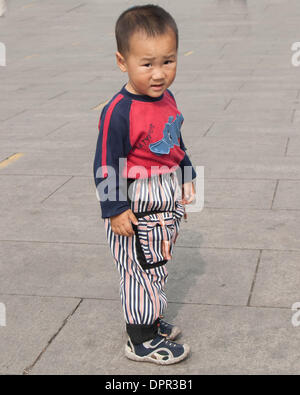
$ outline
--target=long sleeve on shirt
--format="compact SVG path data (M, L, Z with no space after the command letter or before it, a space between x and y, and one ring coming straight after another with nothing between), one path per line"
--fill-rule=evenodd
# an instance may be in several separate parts
M99 127L99 132L94 162L94 177L97 190L97 195L100 202L102 214L102 218L108 218L119 214L130 208L127 198L126 180L122 179L122 159L126 158L131 148L129 137L129 116L125 116L130 112L130 103L127 101L118 101L118 97L115 97L115 104L113 99L103 110L100 118Z
M185 150L185 155L181 161L179 165L181 170L181 180L180 177L180 173L178 177L180 185L185 183L190 182L197 177L196 171L195 170L191 162L189 157L186 152L186 148L183 141L181 133L180 134L180 147L184 152Z

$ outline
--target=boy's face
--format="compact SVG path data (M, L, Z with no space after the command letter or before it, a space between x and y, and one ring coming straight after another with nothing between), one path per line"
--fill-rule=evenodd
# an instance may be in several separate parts
M116 55L118 64L121 70L128 73L129 80L126 87L129 92L140 95L147 95L153 97L158 97L163 94L166 89L171 85L176 76L177 58L176 40L175 33L169 29L165 34L154 37L149 37L143 32L138 32L134 33L130 40L130 49L124 58L118 51Z

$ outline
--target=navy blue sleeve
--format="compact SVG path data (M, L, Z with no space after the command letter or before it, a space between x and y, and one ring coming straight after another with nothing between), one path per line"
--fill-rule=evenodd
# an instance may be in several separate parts
M94 161L94 178L97 192L97 196L100 203L102 214L102 218L108 218L119 214L130 208L127 198L127 180L122 177L122 171L124 163L123 159L127 157L131 147L129 137L129 115L131 102L126 100L122 100L114 106L112 113L110 107L113 103L109 103L103 110L100 119L99 128L99 132Z
M179 176L179 182L182 184L189 182L196 178L197 175L193 166L186 152L182 160L179 165L181 169L181 176L182 174L181 180ZM183 151L187 151L183 141L181 133L180 134L180 147Z
M181 177L179 177L180 175L178 172L178 178L180 183L183 184L191 181L197 177L197 175L193 166L187 154L185 152L185 155L179 165L181 169ZM180 147L183 151L187 151L183 141L181 133L180 134ZM175 104L176 102L175 98L172 92L168 89L168 92L174 100ZM187 167L186 174L184 172L184 168Z

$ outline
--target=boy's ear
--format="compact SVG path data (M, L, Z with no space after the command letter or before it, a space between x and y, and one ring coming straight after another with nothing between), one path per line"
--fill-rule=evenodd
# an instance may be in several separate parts
M127 70L126 61L124 57L120 52L116 52L116 58L117 64L120 69L122 72L126 72Z

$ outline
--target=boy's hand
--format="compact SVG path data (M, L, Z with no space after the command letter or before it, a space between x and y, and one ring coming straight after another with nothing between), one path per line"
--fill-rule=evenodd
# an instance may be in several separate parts
M111 228L114 233L120 235L129 237L134 235L134 231L132 227L132 223L133 223L138 226L138 221L136 217L133 213L131 209L128 209L120 214L110 217L111 223Z
M195 196L195 190L194 183L192 182L188 182L182 185L182 200L178 201L182 204L185 205L185 204L189 204L194 200Z

